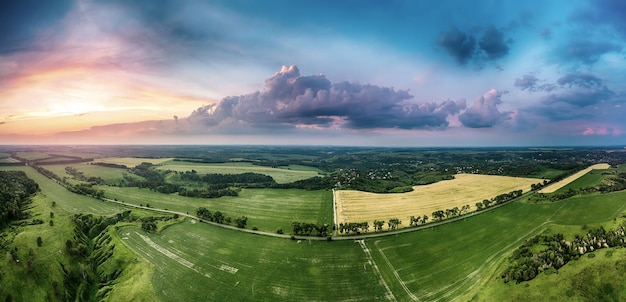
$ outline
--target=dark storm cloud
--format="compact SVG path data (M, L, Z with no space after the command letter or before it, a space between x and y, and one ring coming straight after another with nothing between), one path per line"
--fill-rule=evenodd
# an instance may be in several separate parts
M44 30L49 30L63 18L71 8L74 1L69 0L49 1L27 0L22 0L18 1L4 1L0 10L0 54L25 50L28 47L34 42L38 34Z
M563 93L550 95L544 102L545 104L549 105L560 104L558 103L564 104L563 103L578 107L585 107L594 105L610 100L615 94L610 90L605 87L583 90L568 91Z
M492 127L507 117L507 113L503 113L498 110L497 105L501 104L501 98L502 94L494 89L492 89L484 95L477 98L472 106L470 107L463 113L458 116L459 120L465 127L474 128L485 128Z
M576 86L586 88L599 87L603 86L603 81L599 78L595 76L590 74L580 73L571 73L573 74L568 74L558 79L557 82L558 84L563 86L567 85L569 87Z
M413 104L405 102L413 97L407 91L373 85L346 82L332 83L322 75L310 76L301 76L296 66L285 67L265 81L266 87L265 91L238 96L225 97L220 103L201 107L194 111L186 120L189 124L209 128L224 126L243 125L268 128L287 128L307 126L322 127L337 127L351 129L368 129L387 128L410 129L430 129L448 126L447 117L458 113L465 108L465 101L450 101Z
M487 54L488 59L497 59L506 56L509 52L509 48L505 40L503 32L496 29L493 25L489 25L483 34L483 35L478 44L481 50Z
M450 28L448 31L441 33L437 42L439 46L444 48L456 61L460 65L466 65L471 62L480 69L487 61L493 61L504 57L509 54L510 50L508 44L512 43L510 39L505 38L504 32L499 30L494 25L489 25L482 33L480 40L477 40L471 33L462 31L455 27ZM497 68L501 69L501 66L497 65Z
M455 58L456 62L460 65L464 65L474 56L475 52L476 44L476 40L471 34L460 31L457 27L451 27L450 30L441 34L437 42L439 46L443 47L449 54Z

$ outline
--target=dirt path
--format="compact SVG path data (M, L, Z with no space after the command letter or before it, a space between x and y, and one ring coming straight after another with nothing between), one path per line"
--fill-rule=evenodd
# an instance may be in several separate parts
M596 164L591 166L572 175L562 180L548 186L539 191L539 193L552 193L574 181L586 174L592 170L597 169L606 169L611 168L609 164L603 163L605 164Z

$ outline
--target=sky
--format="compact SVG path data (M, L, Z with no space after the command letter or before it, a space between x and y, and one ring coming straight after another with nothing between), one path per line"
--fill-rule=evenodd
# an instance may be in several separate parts
M626 30L626 2L621 0L557 1L496 1L492 0L320 1L269 0L265 1L135 0L21 0L5 4L0 12L0 144L276 144L301 145L410 146L564 146L626 145Z

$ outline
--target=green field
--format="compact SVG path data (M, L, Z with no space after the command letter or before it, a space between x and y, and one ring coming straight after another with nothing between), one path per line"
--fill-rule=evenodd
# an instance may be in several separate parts
M114 185L117 184L126 176L138 179L143 179L143 177L130 173L129 173L127 169L106 167L97 165L93 165L86 163L76 163L74 164L48 165L44 167L44 168L53 172L61 178L65 177L72 178L72 176L65 171L65 167L71 167L83 173L87 178L92 177L100 177L108 184Z
M606 170L593 170L588 173L584 175L556 191L555 193L564 192L570 190L570 189L575 190L588 187L597 185L601 183L603 177L601 173Z
M265 237L228 230L204 224L193 224L188 221L168 228L159 235L148 234L135 227L123 227L118 232L125 243L146 261L150 262L157 268L152 279L156 293L165 301L191 301L200 299L206 301L380 301L385 299L385 288L379 284L379 278L374 274L365 254L358 244L351 241L334 242L318 241L299 241Z
M222 163L212 164L196 163L177 161L166 161L163 166L158 167L158 169L165 170L170 170L182 172L194 170L201 174L208 174L212 173L223 174L237 174L251 172L268 175L272 177L278 183L288 183L321 175L321 171L315 168L301 165L292 165L285 167L274 168L265 166L260 166L245 162Z
M194 214L199 207L205 207L213 212L220 211L233 218L244 216L248 216L248 228L256 227L260 230L273 232L280 226L287 234L291 228L291 223L295 221L321 224L326 223L333 225L332 191L310 191L295 189L242 189L237 197L228 196L212 199L185 197L174 194L164 194L145 189L126 187L115 187L101 186L106 193L106 197L133 204L140 205L150 204L153 208L165 209Z
M380 267L387 282L398 299L403 301L412 299L411 295L422 301L441 300L449 300L464 296L466 300L476 295L480 296L480 287L506 268L501 265L511 251L519 246L522 241L549 228L553 223L568 224L579 222L578 231L581 224L603 222L619 216L625 205L626 191L583 198L575 198L552 204L528 204L517 202L481 215L427 230L375 239L365 240L369 247L373 249L372 255ZM588 211L591 206L595 211Z

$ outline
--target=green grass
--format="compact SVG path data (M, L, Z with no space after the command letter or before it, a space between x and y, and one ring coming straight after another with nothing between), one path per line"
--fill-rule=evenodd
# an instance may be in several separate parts
M569 225L578 225L589 224L611 220L619 215L626 205L626 191L603 194L596 194L588 196L577 196L555 204L563 204L561 209L551 220L558 224Z
M248 216L248 228L256 227L260 230L273 232L280 226L287 234L291 228L291 223L295 221L317 223L327 223L332 225L333 221L332 196L332 191L310 191L294 189L242 189L237 197L224 197L212 199L185 197L174 194L164 194L145 189L122 187L103 187L107 197L132 204L143 205L150 204L151 207L195 214L198 207L207 207L211 212L220 211L233 218L244 216Z
M56 202L57 207L62 208L66 211L73 213L89 213L99 215L109 215L120 212L125 209L121 206L116 204L104 202L100 200L90 197L73 193L68 191L63 187L52 180L39 173L31 167L20 166L18 167L0 167L0 170L20 170L25 172L29 178L33 179L39 185L43 195L51 201Z
M268 175L274 178L277 183L288 183L321 175L321 171L315 168L298 165L292 165L285 167L274 168L270 167L253 165L247 162L210 164L186 162L178 161L168 161L157 169L165 170L182 171L180 172L195 170L201 174L219 173L220 174L237 174L251 172Z
M366 241L387 282L399 300L410 300L409 295L401 285L400 280L404 283L409 293L424 301L441 299L445 301L464 296L468 299L480 291L481 285L505 268L499 265L505 261L508 254L526 239L534 235L547 230L554 224L579 224L571 227L579 230L582 223L596 223L609 220L616 216L624 209L626 192L620 192L609 194L574 198L551 204L530 204L517 202L468 219L425 230Z
M570 190L570 189L575 190L588 187L597 185L601 183L603 176L601 173L595 172L593 170L588 173L584 175L572 182L561 188L554 193L564 192ZM603 169L598 171L604 171Z
M168 228L159 235L146 233L135 227L120 228L119 233L125 243L145 260L151 262L157 269L152 280L155 290L163 301L192 301L200 299L206 301L331 301L345 300L379 301L384 299L385 291L374 274L365 254L358 244L351 241L332 242L320 241L295 241L248 234L197 223L192 225L188 220Z

